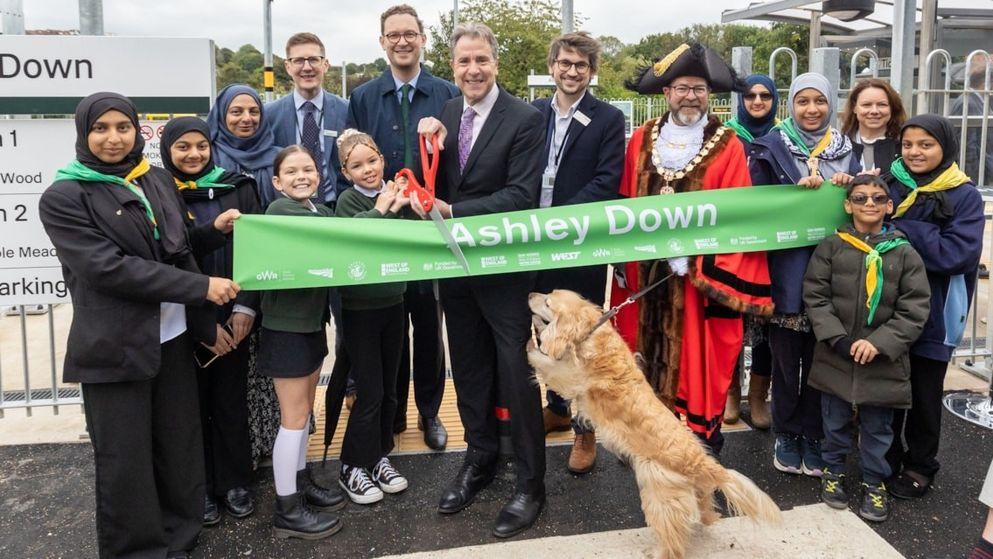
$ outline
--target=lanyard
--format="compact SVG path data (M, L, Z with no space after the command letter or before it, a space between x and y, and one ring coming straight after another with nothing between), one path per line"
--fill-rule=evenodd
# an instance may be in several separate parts
M554 106L551 107L551 117L549 125L549 132L548 136L550 139L550 149L554 142L555 136L557 129L556 123L557 125L558 114ZM557 170L561 156L569 137L568 127L571 126L571 123L574 116L569 119L569 125L567 125L566 132L559 147L555 155L554 162L556 170Z

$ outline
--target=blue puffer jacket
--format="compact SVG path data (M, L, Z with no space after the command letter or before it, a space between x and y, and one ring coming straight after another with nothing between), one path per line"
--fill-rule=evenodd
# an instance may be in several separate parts
M902 217L892 220L893 225L905 234L924 262L931 291L931 311L922 333L911 349L911 354L940 361L949 361L966 328L966 319L974 292L979 261L982 251L985 222L983 198L973 184L967 183L953 189L937 193L922 193ZM909 193L909 188L889 176L891 196L896 207Z
M810 258L816 247L812 246L767 252L767 257L771 282L771 288L776 314L797 314L803 311L803 280ZM794 162L794 158L778 133L775 131L755 140L750 146L749 155L749 169L753 185L766 185L797 184L802 177ZM861 173L861 146L854 145L848 173L854 175Z

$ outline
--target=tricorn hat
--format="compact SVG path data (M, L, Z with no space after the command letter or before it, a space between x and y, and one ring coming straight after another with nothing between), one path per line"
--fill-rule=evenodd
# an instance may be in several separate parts
M712 92L717 93L746 90L745 84L731 67L713 50L699 43L683 44L648 67L642 69L624 85L628 88L640 94L662 94L664 87L668 87L678 76L696 76L706 80Z

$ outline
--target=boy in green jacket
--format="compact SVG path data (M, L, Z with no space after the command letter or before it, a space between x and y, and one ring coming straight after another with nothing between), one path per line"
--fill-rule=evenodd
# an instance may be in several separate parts
M889 518L889 498L883 481L892 475L885 456L893 440L892 421L894 410L911 407L909 348L921 332L929 313L930 292L923 261L900 231L884 224L884 218L894 210L885 181L873 175L858 175L846 189L845 209L853 220L818 245L809 263L804 280L804 301L817 339L809 384L822 392L822 414L825 436L821 454L827 465L822 478L822 500L832 508L847 509L849 500L844 488L844 465L853 443L852 423L857 408L863 493L859 515L866 520L881 522Z

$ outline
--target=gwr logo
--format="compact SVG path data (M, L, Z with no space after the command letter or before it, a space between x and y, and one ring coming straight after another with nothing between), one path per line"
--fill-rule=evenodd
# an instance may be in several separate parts
M551 253L551 259L553 262L558 261L571 261L578 260L580 254L579 250L575 252L555 253Z
M273 271L266 270L257 274L256 279L259 281L269 281L278 280L279 278L277 273Z

